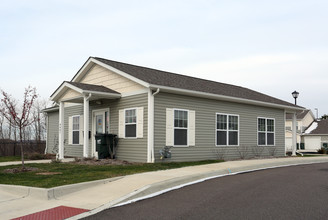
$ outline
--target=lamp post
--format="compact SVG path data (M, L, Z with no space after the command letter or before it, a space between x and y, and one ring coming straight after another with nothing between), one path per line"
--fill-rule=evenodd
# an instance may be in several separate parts
M299 95L299 94L300 93L295 90L296 91L292 92L292 95L295 100L295 106L297 103L297 101L296 101Z

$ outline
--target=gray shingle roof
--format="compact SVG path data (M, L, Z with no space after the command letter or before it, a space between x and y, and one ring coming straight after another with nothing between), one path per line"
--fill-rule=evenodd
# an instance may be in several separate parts
M287 106L300 107L288 102L263 94L247 88L203 79L182 75L154 69L119 62L97 57L92 57L95 59L103 63L113 67L130 75L141 80L150 84L170 87L189 90L214 94L257 101Z
M315 121L312 123L318 123L317 127L312 131L308 134L321 134L328 135L328 119L325 120Z
M119 94L118 92L103 86L99 85L87 84L83 83L73 82L65 81L65 82L77 87L83 90L98 92L112 93Z

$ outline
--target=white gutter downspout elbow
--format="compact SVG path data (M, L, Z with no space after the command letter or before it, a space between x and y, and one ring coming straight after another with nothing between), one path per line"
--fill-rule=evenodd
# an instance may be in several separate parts
M155 93L153 93L153 96L157 95L160 91L160 87L159 89L158 87Z
M86 96L86 99L87 101L91 98L92 94L90 92L87 98Z

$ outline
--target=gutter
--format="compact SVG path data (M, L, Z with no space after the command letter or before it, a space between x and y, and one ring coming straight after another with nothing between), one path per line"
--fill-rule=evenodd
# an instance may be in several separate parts
M213 99L222 100L226 101L242 103L246 104L253 105L268 107L281 109L285 109L287 114L288 113L294 113L295 111L304 110L304 108L299 106L291 106L285 105L266 102L247 99L228 96L209 93L184 89L181 89L177 88L158 85L150 85L150 88L156 89L156 88L161 90L162 91L167 92L171 92L177 94L189 95L197 97L203 97Z

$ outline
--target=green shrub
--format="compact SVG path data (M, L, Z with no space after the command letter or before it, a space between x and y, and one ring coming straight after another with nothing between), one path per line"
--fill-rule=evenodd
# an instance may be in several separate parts
M321 154L327 154L328 153L327 149L322 147L322 148L318 150L318 153Z

